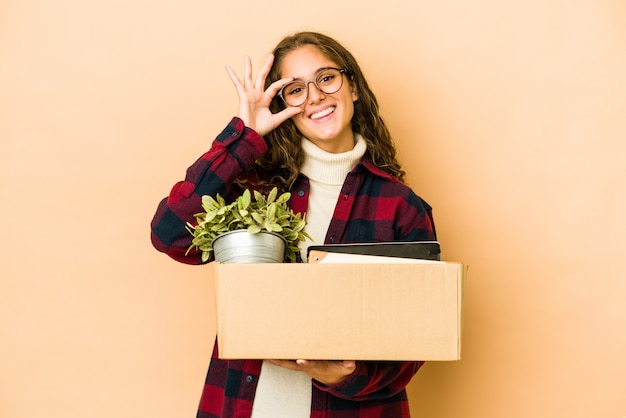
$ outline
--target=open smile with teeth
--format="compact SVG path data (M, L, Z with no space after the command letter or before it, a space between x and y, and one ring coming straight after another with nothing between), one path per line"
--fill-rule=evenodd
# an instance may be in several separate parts
M336 107L332 106L318 112L311 114L310 119L315 120L322 118L334 112Z

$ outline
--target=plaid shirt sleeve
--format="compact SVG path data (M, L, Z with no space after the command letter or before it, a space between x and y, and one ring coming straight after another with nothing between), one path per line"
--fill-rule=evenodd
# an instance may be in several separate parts
M357 361L355 372L338 384L333 386L326 386L316 381L313 381L314 385L319 389L327 392L339 398L354 401L365 401L390 398L403 391L413 376L424 362L370 361Z
M201 253L197 250L191 251L186 255L187 249L191 244L192 236L185 228L187 222L194 222L194 214L201 212L201 196L206 194L214 196L218 193L227 200L231 198L232 182L266 152L267 146L263 138L250 128L245 127L242 119L234 118L216 138L208 152L201 156L187 171L185 179L175 184L168 197L161 201L151 223L151 237L154 247L178 261L189 264L201 264Z

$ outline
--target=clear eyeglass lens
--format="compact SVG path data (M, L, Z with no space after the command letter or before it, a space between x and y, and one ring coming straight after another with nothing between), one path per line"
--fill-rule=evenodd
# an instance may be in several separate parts
M342 75L340 71L335 69L328 69L323 71L317 76L316 81L317 86L326 94L330 94L334 93L340 89L343 80Z
M315 84L320 91L326 94L331 94L337 92L342 87L343 79L341 71L336 69L325 69L320 72L315 79ZM282 90L282 95L287 104L293 106L300 106L305 102L308 95L308 87L306 82L296 81L285 86Z

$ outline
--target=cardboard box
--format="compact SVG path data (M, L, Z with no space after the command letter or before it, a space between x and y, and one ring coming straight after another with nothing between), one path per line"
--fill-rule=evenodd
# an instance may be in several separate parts
M324 264L229 264L213 263L217 302L217 335L220 357L226 359L391 360L460 360L462 291L466 268L460 263L433 262L416 264Z

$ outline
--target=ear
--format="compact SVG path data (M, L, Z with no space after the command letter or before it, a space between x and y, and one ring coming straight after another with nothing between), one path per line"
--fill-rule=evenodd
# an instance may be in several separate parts
M352 79L350 83L351 89L351 93L353 102L355 102L359 99L358 94L356 86L356 84Z

